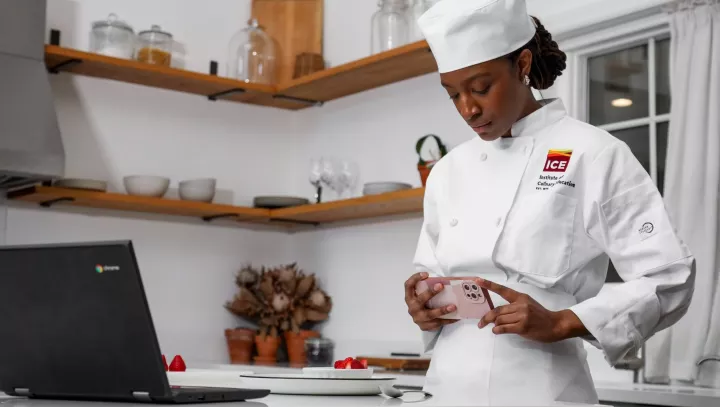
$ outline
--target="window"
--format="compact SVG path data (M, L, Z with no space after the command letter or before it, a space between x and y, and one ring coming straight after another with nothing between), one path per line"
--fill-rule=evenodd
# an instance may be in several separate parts
M579 51L576 61L578 69L576 80L577 101L581 109L577 115L582 119L609 132L626 143L655 182L662 194L664 180L670 110L670 89L669 64L670 40L666 30L658 30L644 35L637 35L628 39L617 39ZM606 282L622 282L615 268L610 264Z

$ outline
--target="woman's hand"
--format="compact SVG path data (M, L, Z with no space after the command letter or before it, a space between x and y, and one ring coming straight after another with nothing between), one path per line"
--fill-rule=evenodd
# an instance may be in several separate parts
M424 331L433 331L438 329L443 326L456 322L458 320L440 319L440 317L454 311L456 307L453 305L446 307L434 309L430 309L426 307L426 303L435 295L443 290L443 285L439 283L419 295L416 294L415 288L418 282L428 278L428 273L416 273L405 282L405 301L408 307L408 312L412 317L414 322Z
M476 280L477 284L499 295L506 300L509 304L498 307L487 313L479 323L480 329L491 323L495 324L492 330L494 334L517 334L525 338L545 343L549 343L589 334L587 330L578 317L570 309L556 312L549 311L529 296L493 282L478 278Z

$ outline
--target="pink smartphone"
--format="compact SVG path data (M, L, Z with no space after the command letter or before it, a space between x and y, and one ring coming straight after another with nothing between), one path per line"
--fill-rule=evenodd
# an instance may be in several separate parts
M443 290L430 299L426 305L433 309L447 306L452 304L456 306L456 311L445 315L439 318L448 319L480 319L488 312L494 308L490 297L487 290L479 286L471 279L460 277L432 277L419 282L416 287L416 293L420 294L439 283L444 285Z

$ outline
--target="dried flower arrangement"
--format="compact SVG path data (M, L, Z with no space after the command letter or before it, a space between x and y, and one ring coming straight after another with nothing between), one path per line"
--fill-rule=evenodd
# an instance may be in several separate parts
M238 316L257 324L259 328L259 334L262 339L268 335L273 338L278 337L280 332L289 331L297 333L304 327L327 319L332 308L331 298L322 290L318 286L314 274L306 275L295 263L272 268L262 267L258 270L250 265L243 266L236 276L236 284L239 290L232 300L225 305L226 309Z

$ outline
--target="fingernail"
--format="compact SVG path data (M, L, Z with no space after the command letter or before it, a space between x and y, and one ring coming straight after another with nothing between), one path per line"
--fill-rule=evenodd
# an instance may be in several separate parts
M449 312L451 312L455 311L455 305L450 305L447 307L447 311Z
M428 277L428 273L424 272L422 272L421 275L421 277L426 278Z
M434 291L437 292L441 291L443 289L443 285L439 283L434 286Z

